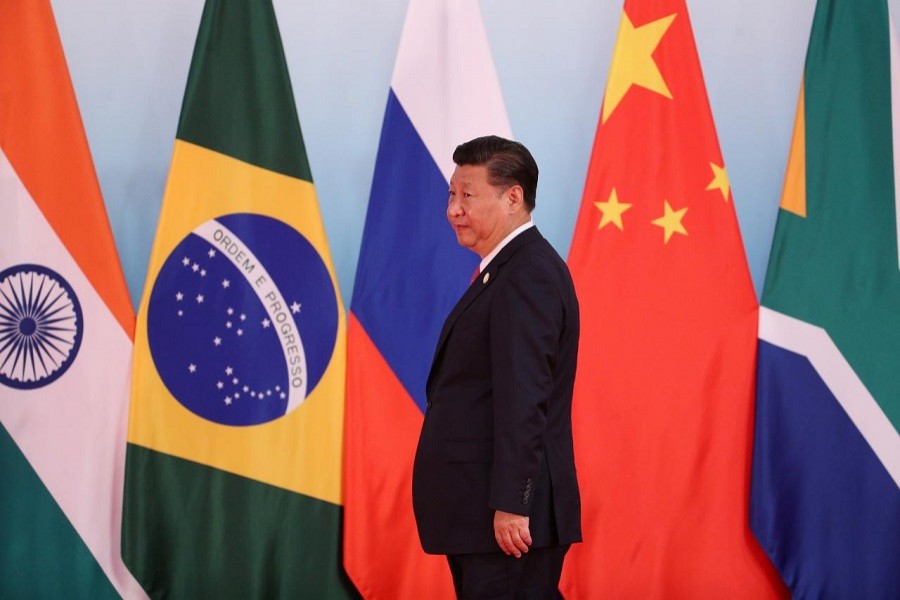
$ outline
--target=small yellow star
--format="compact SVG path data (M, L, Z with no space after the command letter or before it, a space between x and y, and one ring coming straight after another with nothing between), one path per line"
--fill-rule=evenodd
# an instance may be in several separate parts
M706 188L707 191L716 190L721 191L724 200L728 203L730 190L730 181L726 169L711 162L709 163L713 173L713 179Z
M675 18L676 14L670 15L635 28L623 9L622 16L611 63L607 86L604 98L601 123L605 123L632 86L638 85L672 100L672 95L652 55Z
M632 204L624 203L619 202L615 188L613 188L610 196L608 202L594 202L595 206L603 213L598 229L602 229L605 226L610 223L614 224L618 229L623 230L622 214L632 207Z
M679 233L686 236L689 234L682 224L681 221L687 210L687 206L674 212L668 202L664 200L664 215L656 220L652 221L653 224L664 228L664 243L667 244L673 233Z

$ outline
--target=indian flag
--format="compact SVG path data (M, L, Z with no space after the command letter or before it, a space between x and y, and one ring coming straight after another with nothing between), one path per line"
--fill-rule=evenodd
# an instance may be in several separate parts
M271 0L209 0L205 6L188 79L163 205L138 316L126 469L123 550L124 559L148 594L177 597L278 597L341 598L352 591L340 564L341 462L345 365L345 316L324 232Z
M756 426L750 516L752 529L795 597L864 598L900 598L900 281L898 165L900 121L900 53L886 0L820 0L815 11L786 177L760 313Z
M135 598L144 595L119 556L125 440L132 347L133 314L50 4L47 0L7 0L0 3L0 483L0 597Z

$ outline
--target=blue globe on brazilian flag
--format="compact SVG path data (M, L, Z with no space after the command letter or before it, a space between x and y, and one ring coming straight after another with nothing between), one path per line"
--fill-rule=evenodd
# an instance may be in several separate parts
M188 79L165 195L137 321L133 390L129 420L123 526L123 559L148 594L178 597L348 597L354 593L342 569L339 547L341 515L341 462L345 359L345 317L313 185L271 0L207 0Z
M282 221L255 214L230 214L200 224L176 246L163 265L151 291L147 317L149 345L155 367L171 395L188 410L205 419L225 425L256 425L278 419L299 407L321 379L331 360L338 330L338 304L328 269L318 251L305 237Z

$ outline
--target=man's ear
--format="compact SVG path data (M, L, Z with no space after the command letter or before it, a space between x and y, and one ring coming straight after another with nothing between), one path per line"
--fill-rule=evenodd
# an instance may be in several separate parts
M522 187L516 184L509 187L504 194L507 211L509 215L525 209L524 200L524 193Z

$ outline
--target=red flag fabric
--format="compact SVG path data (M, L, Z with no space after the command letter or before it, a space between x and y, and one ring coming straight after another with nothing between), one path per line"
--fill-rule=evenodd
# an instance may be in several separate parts
M775 597L784 593L778 577L748 530L748 506L758 309L684 0L625 0L569 261L582 309L582 334L573 410L577 466L582 490L584 543L574 546L566 561L561 589L567 598Z

